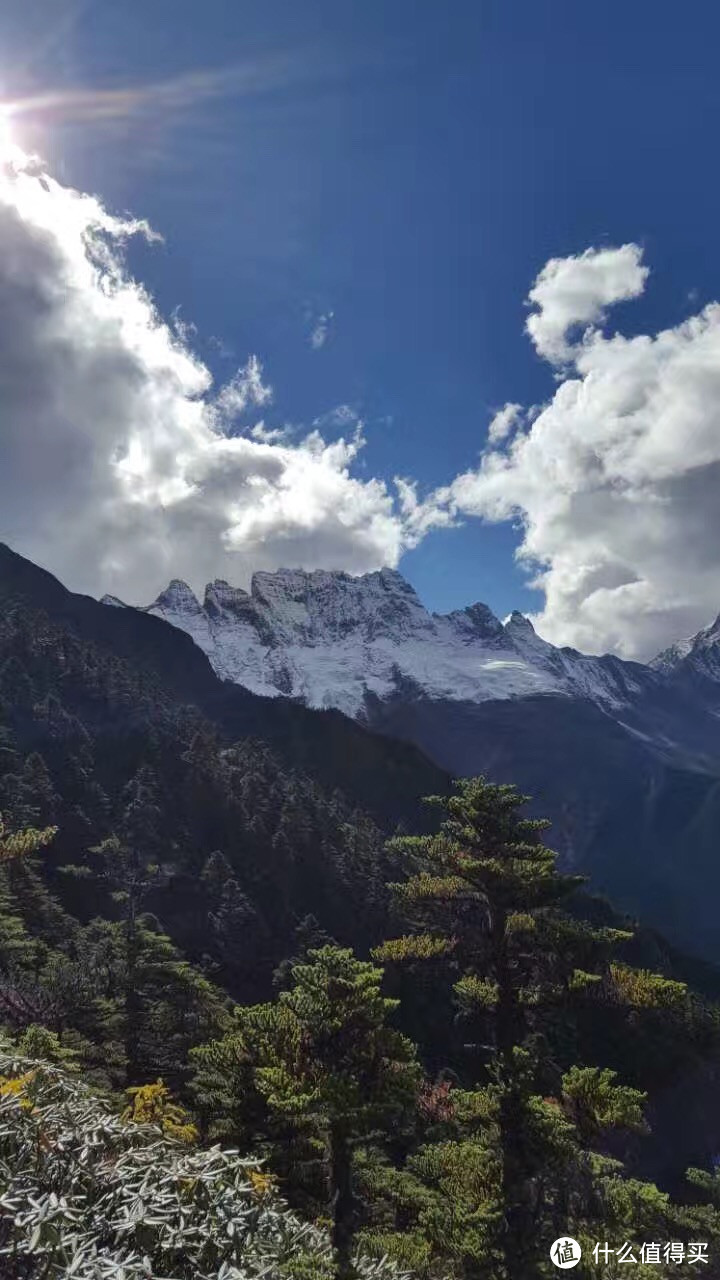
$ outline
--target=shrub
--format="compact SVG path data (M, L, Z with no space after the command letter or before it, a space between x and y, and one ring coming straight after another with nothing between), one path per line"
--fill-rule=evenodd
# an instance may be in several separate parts
M257 1162L216 1146L201 1151L169 1136L152 1124L126 1122L80 1081L53 1064L20 1058L10 1046L0 1046L0 1272L25 1280L148 1280L171 1277L175 1280L289 1280L312 1275L313 1280L333 1280L333 1261L327 1233L298 1219L278 1197L271 1180L262 1176ZM398 1273L388 1262L361 1258L356 1263L360 1280L397 1280Z

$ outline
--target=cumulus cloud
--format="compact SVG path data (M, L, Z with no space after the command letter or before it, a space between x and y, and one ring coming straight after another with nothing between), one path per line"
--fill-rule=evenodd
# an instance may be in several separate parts
M265 406L272 401L272 388L264 383L262 367L256 355L249 357L246 365L235 374L220 390L212 404L215 426L225 433L229 435L242 419L248 409ZM251 433L255 438L267 440L278 436L279 432L266 430L261 422L253 426Z
M0 536L18 550L50 568L72 587L95 593L109 591L132 601L146 601L177 574L196 586L217 575L245 583L252 570L288 564L362 571L395 564L414 535L397 495L381 480L360 478L352 471L364 443L361 426L342 415L331 438L316 428L305 434L256 421L272 398L258 361L253 358L223 388L214 389L210 372L191 350L192 328L163 321L147 292L127 274L122 247L131 236L153 234L144 222L111 216L96 198L63 187L17 150L6 146L0 188Z
M498 443L508 437L521 420L523 409L522 405L517 403L506 403L504 407L495 414L488 427L488 441L493 444Z
M571 332L580 326L587 332L589 328L603 321L606 308L614 303L639 296L644 288L648 270L642 263L642 251L636 244L627 244L619 248L588 249L582 255L550 259L536 279L529 293L528 302L534 309L526 322L526 329L539 354L553 363L560 364L572 359L573 345L568 339Z
M344 406L306 430L265 421L272 413L272 392L254 356L223 387L215 387L209 370L193 351L194 330L186 322L162 320L146 290L129 276L122 251L131 236L154 236L144 221L112 216L95 197L65 188L15 148L5 145L0 188L0 537L78 589L146 602L175 575L197 587L217 575L245 584L254 569L287 565L361 572L398 563L404 550L465 517L518 522L524 531L519 556L545 596L536 624L549 639L591 651L613 650L644 658L709 621L720 609L720 304L714 303L661 333L626 336L607 329L608 309L641 293L648 273L637 244L548 262L532 286L527 331L557 380L551 400L541 407L508 403L494 416L480 463L423 499L411 480L368 478L358 463L364 444L363 424Z
M404 527L406 549L417 547L429 532L436 529L454 527L459 523L455 506L452 500L452 490L448 487L439 489L422 500L418 495L416 482L396 475L394 482L398 495L399 505Z
M454 512L495 521L520 520L524 531L518 557L535 572L534 584L544 591L545 604L534 620L546 638L593 652L613 650L630 657L647 658L672 641L705 625L720 608L720 305L714 302L677 326L655 333L627 337L601 330L606 306L639 293L648 275L639 246L629 245L550 262L537 278L529 297L538 310L528 319L528 331L540 354L566 369L550 401L509 438L506 427L517 424L521 412L511 404L496 417L480 466L456 478L444 498Z

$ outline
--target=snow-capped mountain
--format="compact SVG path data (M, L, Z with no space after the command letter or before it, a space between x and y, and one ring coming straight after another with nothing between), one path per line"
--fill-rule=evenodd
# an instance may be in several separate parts
M588 657L570 649L559 649L540 638L527 618L515 611L504 624L481 602L446 615L429 614L408 582L396 571L385 569L358 577L339 572L288 570L255 573L249 593L220 579L207 585L202 605L185 582L174 580L146 610L187 631L207 654L217 674L266 696L289 696L315 708L334 707L363 720L369 700L416 693L432 700L478 703L545 694L587 699L616 713L662 676L638 664L626 663L612 657ZM105 596L105 603L118 605L122 602Z
M647 666L583 655L546 644L518 613L503 624L480 604L440 618L429 614L399 575L386 572L353 579L341 574L258 574L248 593L214 582L201 605L189 588L175 581L149 609L136 610L106 596L105 605L67 591L53 577L0 544L0 595L10 615L23 600L30 626L39 618L44 645L48 621L90 645L88 651L141 674L173 704L196 707L202 719L229 743L246 737L266 743L280 760L344 794L389 825L420 819L419 797L442 790L452 777L482 774L497 782L512 782L531 798L531 812L553 821L551 839L565 866L590 875L592 887L662 929L672 940L715 960L720 957L718 832L720 828L720 678L716 675L720 628L714 623ZM99 724L109 714L109 733L127 734L123 710L119 723L86 684L70 681L71 696L88 697L86 710ZM282 696L283 687L296 698L355 711L356 724L333 710L313 711ZM210 653L216 669L241 681L237 685L216 679L210 662L191 637ZM46 720L41 703L29 728L33 733ZM247 682L273 697L259 698L241 686ZM142 697L142 715L153 715L153 699Z
M654 669L667 675L676 676L680 674L693 672L710 680L720 682L720 614L714 622L691 637L677 642L658 655L650 665Z
M515 612L504 624L480 603L440 617L429 613L400 574L387 570L355 578L341 573L257 573L248 592L218 581L208 585L202 604L185 584L175 580L146 610L192 636L220 676L273 698L258 708L258 724L271 719L283 694L317 708L341 708L373 732L417 746L426 757L455 777L481 773L499 782L512 781L533 799L531 811L553 821L552 839L565 865L590 874L592 885L632 912L640 912L680 943L711 957L720 955L716 902L720 876L716 855L720 802L720 625L716 622L646 665L556 648L537 635L528 620ZM363 768L351 758L347 763L351 773Z

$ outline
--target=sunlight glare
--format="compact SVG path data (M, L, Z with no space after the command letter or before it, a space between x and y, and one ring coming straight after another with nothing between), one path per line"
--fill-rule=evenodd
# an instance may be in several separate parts
M17 113L17 103L6 100L0 103L0 167L16 173L27 172L38 159L32 152L28 152L18 143L14 117Z
M4 105L0 105L0 154L4 154L12 144L9 118L7 110Z
M24 154L14 139L11 124L12 111L8 104L0 104L0 163L11 163L23 158Z

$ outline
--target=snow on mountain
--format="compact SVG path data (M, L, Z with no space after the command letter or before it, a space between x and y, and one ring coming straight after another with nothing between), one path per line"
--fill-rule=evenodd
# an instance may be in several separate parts
M614 712L639 692L645 679L659 679L645 668L609 657L589 657L569 649L557 649L537 635L529 619L515 611L504 625L485 604L478 603L446 615L429 614L408 582L397 571L385 569L357 577L342 572L287 570L254 574L249 593L220 579L207 585L202 605L186 583L175 579L146 610L185 630L206 653L218 675L266 696L291 696L314 708L334 707L362 719L368 695L385 699L402 690L403 696L478 703L541 694L587 698ZM104 597L106 604L121 605L115 598Z
M659 654L650 664L653 669L667 675L692 670L714 681L720 681L720 614L714 622L691 637L677 642Z

